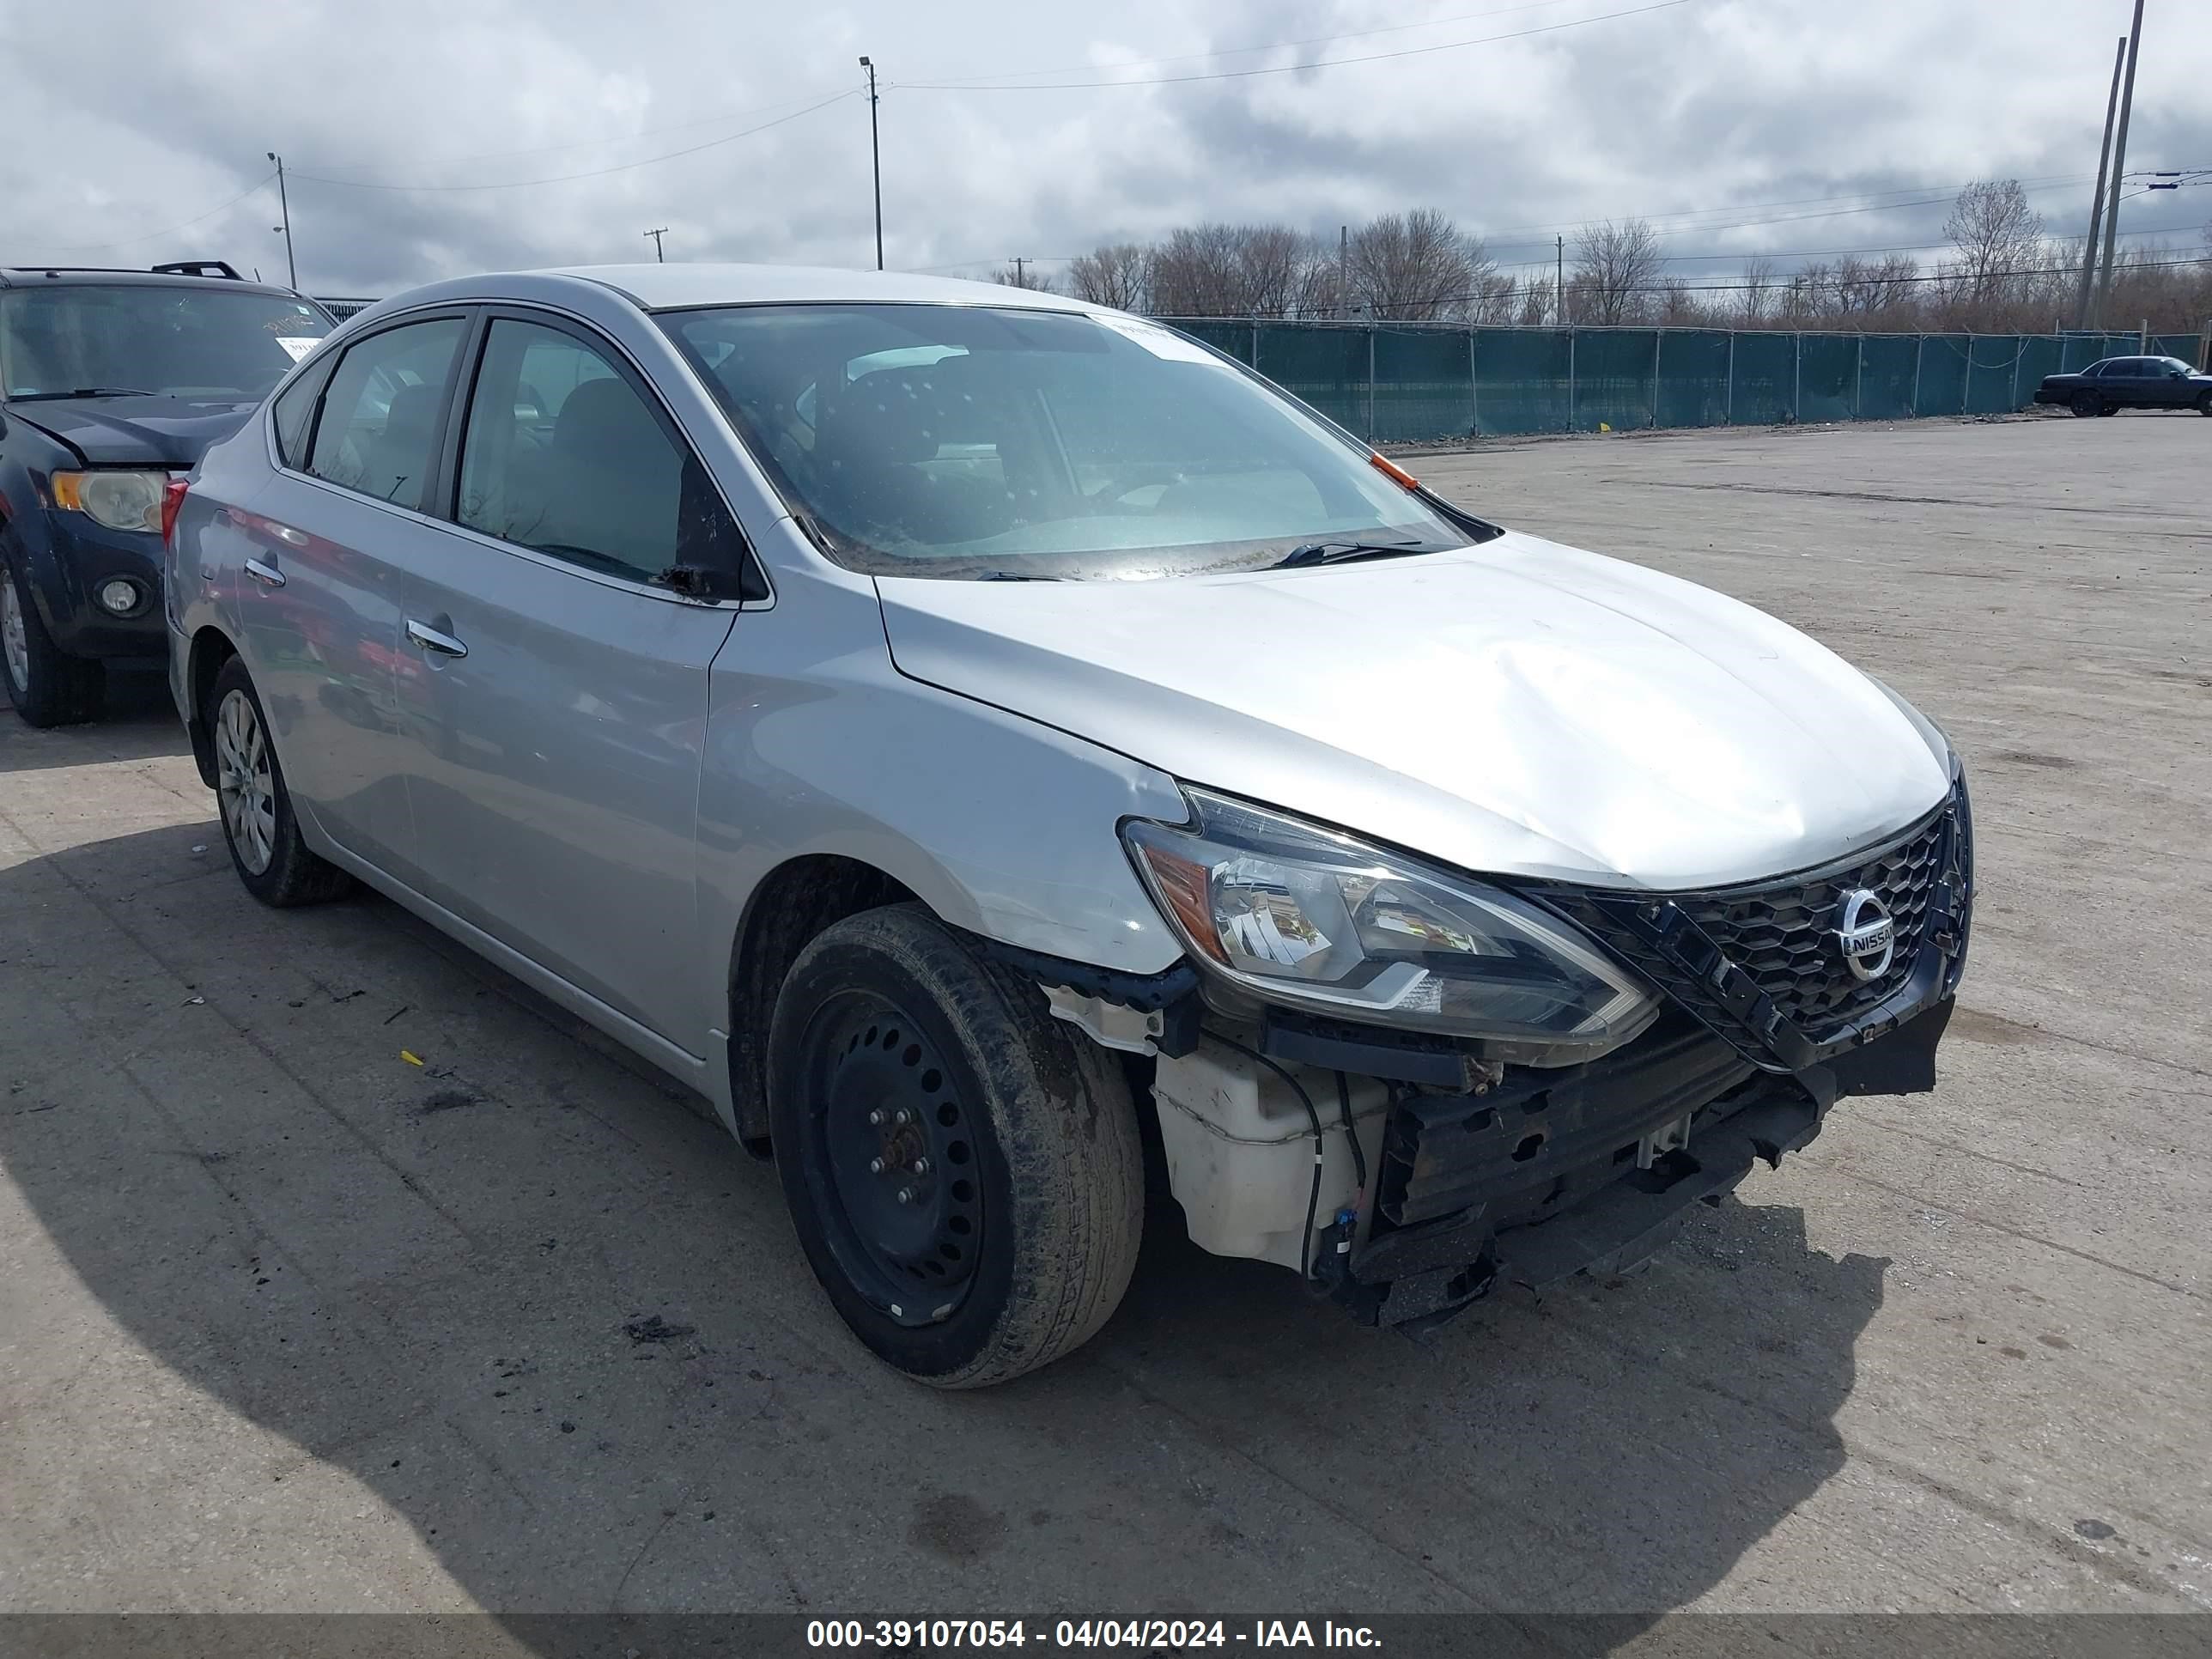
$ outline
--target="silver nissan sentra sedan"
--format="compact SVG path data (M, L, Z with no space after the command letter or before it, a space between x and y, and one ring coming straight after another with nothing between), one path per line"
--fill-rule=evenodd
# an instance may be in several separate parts
M281 907L374 886L697 1090L745 1146L774 1156L799 1239L836 1312L889 1364L942 1388L1000 1382L1069 1352L1106 1322L1132 1273L1152 1170L1206 1250L1274 1261L1370 1325L1432 1323L1502 1287L1638 1264L1703 1200L1812 1139L1839 1097L1928 1091L1969 935L1972 836L1962 769L1942 732L1893 693L1779 621L1686 582L1486 523L1241 366L1164 326L1050 295L872 272L669 264L486 276L428 286L380 304L329 337L166 503L173 690L246 889Z

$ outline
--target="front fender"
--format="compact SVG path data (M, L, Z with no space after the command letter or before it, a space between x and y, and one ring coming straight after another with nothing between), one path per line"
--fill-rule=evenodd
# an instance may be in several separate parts
M1157 975L1184 954L1139 883L1119 838L1118 823L1130 815L1182 821L1188 809L1172 777L1035 720L901 677L890 662L872 583L840 570L815 574L782 571L774 608L743 614L714 667L699 815L698 862L703 985L718 989L748 897L768 874L794 857L834 854L866 864L900 882L945 921L1003 945L1124 973Z

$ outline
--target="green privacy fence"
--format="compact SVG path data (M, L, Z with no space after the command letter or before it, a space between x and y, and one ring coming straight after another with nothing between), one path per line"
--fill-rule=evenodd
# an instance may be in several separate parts
M2008 412L2028 404L2043 375L2077 369L2104 356L2145 352L2199 361L2197 335L2094 334L2002 335L1748 331L1666 328L1540 328L1166 319L1173 325L1248 364L1371 442L1417 441L1468 435L1906 418Z

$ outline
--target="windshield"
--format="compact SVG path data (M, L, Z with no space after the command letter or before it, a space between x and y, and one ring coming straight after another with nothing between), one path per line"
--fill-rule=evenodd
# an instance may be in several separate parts
M839 562L873 574L948 577L1127 578L1269 564L1316 541L1388 543L1393 553L1462 546L1471 538L1323 425L1221 357L1168 330L1130 318L935 304L752 306L668 313L659 321L688 353L793 507L811 519Z
M9 398L30 398L100 389L139 392L212 401L256 402L332 326L326 316L309 303L278 295L167 283L97 285L58 283L0 292L0 371Z

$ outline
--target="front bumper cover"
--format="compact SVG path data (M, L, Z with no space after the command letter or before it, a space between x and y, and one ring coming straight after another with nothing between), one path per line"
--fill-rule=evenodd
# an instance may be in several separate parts
M1696 1201L1717 1202L1753 1166L1809 1143L1838 1097L1928 1091L1935 1085L1935 1054L1950 1017L1972 929L1972 845L1970 800L1962 778L1931 816L1878 848L1784 880L1701 895L1636 896L1552 888L1540 896L1636 965L1666 996L1674 1012L1635 1042L1583 1066L1547 1072L1514 1067L1481 1092L1406 1096L1393 1111L1369 1236L1358 1249L1342 1252L1336 1291L1362 1318L1390 1325L1448 1317L1502 1281L1538 1287L1579 1270L1608 1271L1649 1255ZM1840 891L1863 888L1883 893L1899 922L1896 964L1861 987L1822 985L1806 939Z
M1849 1054L1793 1078L1759 1073L1706 1036L1671 1031L1633 1062L1569 1085L1401 1103L1389 1130L1379 1222L1395 1206L1405 1224L1375 1232L1349 1255L1334 1292L1364 1323L1420 1328L1451 1317L1503 1283L1537 1291L1579 1272L1608 1273L1644 1259L1679 1230L1692 1203L1716 1204L1762 1161L1771 1166L1817 1138L1828 1109L1844 1095L1917 1091L1932 1085L1935 1053L1954 1006L1948 996ZM1686 1143L1638 1167L1638 1155L1650 1136L1687 1118ZM1468 1142L1499 1139L1516 1152L1540 1132L1547 1137L1521 1160L1492 1147L1479 1156ZM1722 1092L1685 1105L1716 1082Z

